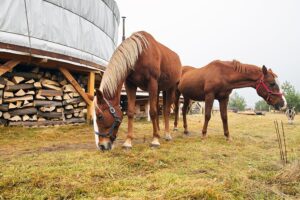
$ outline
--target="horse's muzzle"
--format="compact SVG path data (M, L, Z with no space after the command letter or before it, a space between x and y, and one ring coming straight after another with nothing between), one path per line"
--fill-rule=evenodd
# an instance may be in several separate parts
M112 144L109 140L108 142L102 142L98 144L99 149L103 151L107 151L112 149Z

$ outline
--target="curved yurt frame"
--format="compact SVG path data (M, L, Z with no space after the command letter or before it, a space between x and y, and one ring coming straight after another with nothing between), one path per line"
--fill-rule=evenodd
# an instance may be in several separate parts
M95 72L104 71L107 64L117 45L118 39L118 28L120 20L120 14L115 0L14 0L1 0L0 3L1 10L0 15L0 77L10 72L17 66L24 64L29 64L38 65L39 67L55 69L59 70L80 95L88 105L91 104L84 90L72 74L72 72L83 72L88 75L88 80L87 93L93 94L95 79ZM5 89L0 88L0 92L4 93Z

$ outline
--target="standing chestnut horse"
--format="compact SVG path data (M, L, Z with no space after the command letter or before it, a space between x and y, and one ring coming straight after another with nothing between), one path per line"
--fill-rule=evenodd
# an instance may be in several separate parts
M227 139L230 139L229 135L227 115L227 107L229 96L233 89L239 88L250 87L256 89L258 95L262 97L268 104L274 106L276 110L286 108L286 102L285 98L281 92L279 84L277 80L277 75L273 73L271 69L267 70L265 66L261 68L254 65L247 64L243 64L236 60L230 61L221 61L217 60L210 63L206 66L201 68L196 68L188 66L183 67L181 80L178 86L178 91L176 95L175 112L176 116L174 124L174 129L177 129L178 111L179 97L181 92L184 98L184 104L182 109L183 115L184 133L188 134L186 115L190 100L205 101L205 120L202 131L202 136L206 137L208 123L211 117L211 112L215 98L219 101L221 118L223 123L224 134Z
M120 101L120 95L123 83L125 84L128 100L128 109L127 113L128 119L128 132L126 140L122 147L128 148L132 148L133 130L133 121L135 110L136 91L137 87L149 92L150 112L153 128L153 140L151 143L152 146L160 146L159 137L158 117L157 104L159 91L164 91L164 110L165 130L166 138L171 139L169 128L169 118L171 105L174 101L176 88L181 76L181 63L178 55L170 49L156 41L149 33L143 32L137 32L132 35L121 43L114 53L103 76L99 90L96 90L96 96L94 100L95 107L94 124L95 138L97 147L102 150L107 150L111 149L113 143L117 136L118 129L122 119L122 112L119 105Z

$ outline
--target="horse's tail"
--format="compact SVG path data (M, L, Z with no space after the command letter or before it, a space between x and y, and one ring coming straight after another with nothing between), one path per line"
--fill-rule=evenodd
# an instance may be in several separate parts
M149 43L146 36L143 32L136 32L129 37L121 43L115 51L111 58L109 63L103 75L102 80L100 87L100 91L101 91L108 95L112 97L115 93L120 82L124 80L127 76L130 71L134 69L135 64L143 50L148 47Z

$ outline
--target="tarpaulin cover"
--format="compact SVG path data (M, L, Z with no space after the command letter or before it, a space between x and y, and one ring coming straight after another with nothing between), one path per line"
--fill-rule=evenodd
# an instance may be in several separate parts
M52 52L77 58L95 63L100 65L105 66L109 60L117 45L119 19L120 21L119 11L115 0L0 0L0 42L16 45ZM6 50L0 49L1 52Z

